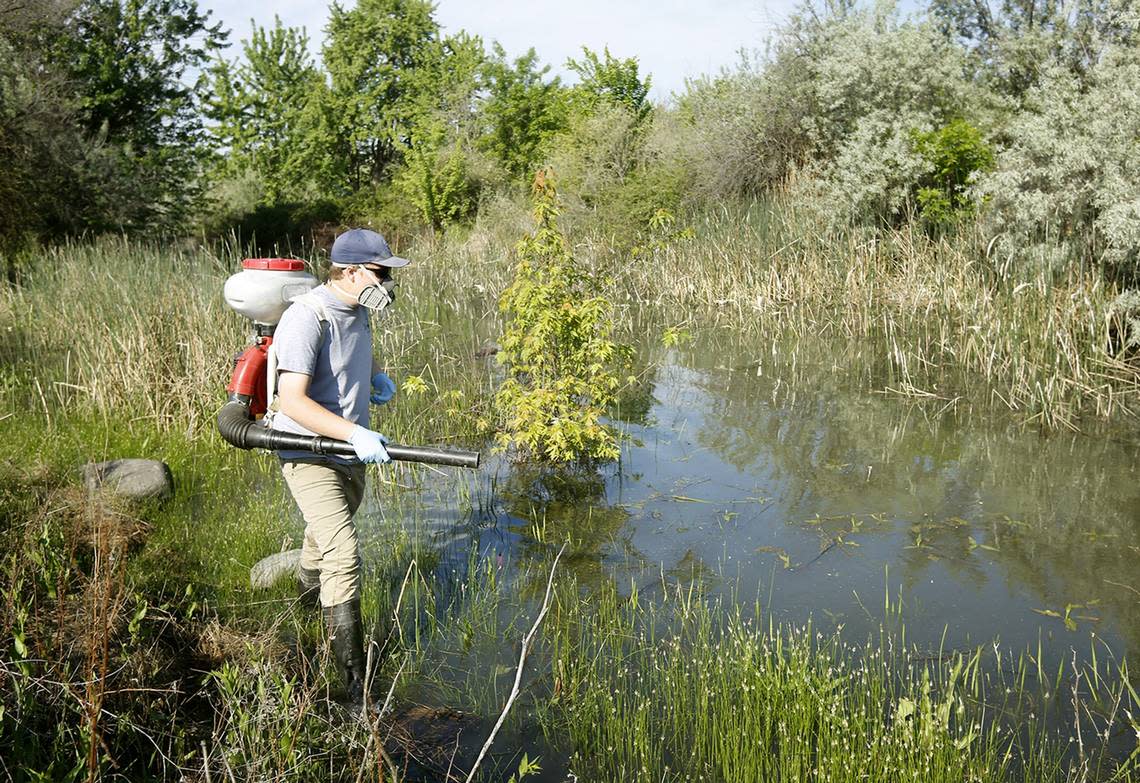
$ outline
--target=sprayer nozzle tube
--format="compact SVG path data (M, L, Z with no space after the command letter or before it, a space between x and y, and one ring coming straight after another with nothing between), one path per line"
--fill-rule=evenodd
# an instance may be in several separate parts
M307 436L273 430L260 425L251 417L248 401L232 398L221 408L217 416L218 431L229 444L242 449L295 450L349 457L355 457L355 451L350 443L320 436ZM393 460L461 467L476 468L480 465L480 452L387 444L385 449Z

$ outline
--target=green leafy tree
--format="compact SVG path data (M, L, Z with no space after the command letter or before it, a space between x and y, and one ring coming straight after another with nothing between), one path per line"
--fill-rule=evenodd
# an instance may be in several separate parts
M497 438L501 448L513 448L521 458L554 464L582 464L619 458L617 434L600 420L622 384L620 370L628 366L630 351L614 342L611 306L600 294L599 281L572 258L566 239L557 226L558 202L552 175L549 170L538 172L533 185L536 231L519 242L514 279L499 301L506 321L499 357L509 373L494 399L504 425Z
M143 118L124 112L116 114L126 126L119 135L111 134L110 122L94 122L90 90L112 90L110 74L93 88L92 80L77 78L81 60L95 44L77 39L77 25L90 18L91 7L71 0L30 0L0 7L0 253L8 280L15 281L19 276L24 251L42 239L110 230L135 230L149 228L157 215L168 226L172 204L185 203L188 188L186 168L165 170L158 166L173 143L184 157L191 151L175 137L147 135L136 126ZM141 149L133 139L147 140L152 141Z
M271 204L299 197L311 181L311 174L304 160L304 137L308 134L306 107L324 81L308 52L308 37L303 29L284 27L277 16L272 29L254 25L250 38L242 41L243 59L235 64L219 58L211 69L213 93L206 107L206 114L214 123L210 130L226 153L220 160L221 174L236 176L247 170L255 172L264 184L264 200Z
M402 156L417 110L418 73L438 52L438 26L432 15L434 6L427 0L361 0L348 11L335 1L331 7L323 55L332 86L321 116L337 118L334 126L324 126L325 154L343 160L344 184L350 191L381 182Z
M533 48L510 64L502 47L497 42L484 70L488 94L483 105L483 114L486 127L481 143L513 177L527 178L541 162L544 144L567 125L567 103L565 93L558 78L545 79L550 69L549 65L538 68L538 56Z
M477 195L477 186L471 178L463 145L457 140L448 145L446 127L438 121L420 126L413 136L411 146L405 157L405 165L399 180L425 222L438 229L447 223L459 222L474 212Z
M914 131L912 138L916 150L929 166L929 172L917 183L916 200L922 217L930 226L942 227L973 211L973 204L968 188L976 174L992 169L995 160L993 148L985 141L980 131L960 117L940 128L926 132Z
M578 102L589 111L600 102L623 106L640 122L645 120L653 109L648 96L652 81L650 76L640 79L637 57L621 59L612 56L608 47L604 48L602 57L583 45L583 56L581 60L568 59L566 66L580 77L580 81L572 91Z
M206 137L200 110L207 79L203 68L225 39L220 23L210 24L210 12L200 12L196 0L82 0L67 23L67 30L54 41L53 57L72 80L78 99L78 107L84 129L115 147L146 193L124 228L161 224L174 225L184 218L195 194L195 179Z
M481 85L485 56L481 39L462 33L433 42L431 51L423 64L413 75L411 126L402 170L398 180L424 220L435 228L465 219L474 212L480 186L469 165L471 138L477 131L477 95Z
M1082 79L1102 60L1107 47L1117 45L1136 45L1138 33L1133 0L1074 0L1068 3L1057 0L932 0L929 11L947 35L955 36L972 54L978 76L1001 93L1019 98L1040 82L1050 64L1060 65Z

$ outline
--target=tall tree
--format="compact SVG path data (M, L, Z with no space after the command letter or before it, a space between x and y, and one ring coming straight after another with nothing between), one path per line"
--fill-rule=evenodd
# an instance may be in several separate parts
M645 119L653 109L647 97L653 80L647 75L643 80L638 73L639 65L636 57L621 59L613 57L606 46L601 57L595 52L584 46L582 60L567 59L566 67L578 74L580 81L573 91L579 101L588 107L599 102L605 102L622 106L630 111L639 123Z
M206 85L205 63L227 37L220 24L210 24L210 12L200 12L196 0L82 0L69 22L67 33L57 38L53 55L69 75L79 96L79 108L84 128L118 149L125 165L134 166L136 175L149 191L149 207L132 219L133 223L178 221L188 203L205 135L199 105Z
M426 62L414 74L415 86L412 92L413 116L399 183L419 211L422 218L435 227L467 217L474 211L478 188L468 169L468 155L473 137L477 134L477 97L482 84L482 69L485 59L482 40L462 32L436 42Z
M354 8L347 10L335 2L331 6L323 57L331 82L328 111L337 118L337 126L328 154L344 159L348 189L357 190L367 183L379 183L401 155L401 145L406 143L415 111L416 73L436 53L439 28L432 15L434 6L427 0L360 0Z
M1134 45L1140 35L1135 1L1129 0L931 0L930 12L945 33L954 36L974 54L980 74L1001 92L1019 98L1038 84L1051 64L1061 64L1082 79L1103 57L1107 47L1113 44Z
M494 53L485 66L488 95L484 103L483 111L487 128L481 142L513 176L521 178L529 177L540 163L543 144L567 124L567 106L566 95L558 77L545 80L551 66L538 67L538 56L533 48L510 63L502 46L495 42Z
M266 200L270 203L297 197L312 177L303 161L304 137L307 133L306 106L325 82L308 51L308 36L303 28L284 27L276 16L271 30L254 24L250 39L242 40L243 59L235 64L219 58L211 68L213 92L206 106L206 114L214 123L210 130L225 150L220 170L232 174L252 169L264 183Z

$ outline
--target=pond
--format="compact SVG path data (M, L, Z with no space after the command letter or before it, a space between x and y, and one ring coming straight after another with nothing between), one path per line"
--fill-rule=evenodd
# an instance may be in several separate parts
M826 352L750 346L734 335L710 333L679 349L655 348L641 399L627 404L626 441L620 466L604 471L602 480L560 490L528 484L500 462L483 472L492 504L467 521L444 521L440 534L460 549L470 536L498 555L525 555L533 523L538 518L552 540L569 536L582 556L571 561L582 577L650 588L666 580L700 578L715 590L731 587L744 602L757 600L780 620L842 625L861 635L880 624L887 595L900 606L912 642L955 647L1000 641L1011 649L1084 650L1094 634L1122 655L1140 649L1140 487L1136 458L1140 440L1134 427L1044 434L1006 415L968 415L969 400L914 397L868 390L865 360Z
M1053 669L1073 655L1131 657L1140 649L1140 498L1135 457L1139 440L1134 428L1099 426L1084 432L1043 432L993 405L977 405L987 392L978 388L967 398L934 390L899 394L876 358L830 348L823 340L810 347L714 329L679 347L642 346L641 392L626 401L618 423L627 434L622 460L593 479L553 482L493 459L481 473L437 481L415 496L419 514L441 553L440 572L464 568L472 549L497 563L549 565L551 542L572 541L565 564L587 591L606 581L647 596L694 582L767 618L866 639L892 618L905 628L907 642L933 654L997 643L1014 655L1027 651ZM479 500L457 506L454 482L470 484L466 494ZM506 671L514 653L505 647L495 666Z

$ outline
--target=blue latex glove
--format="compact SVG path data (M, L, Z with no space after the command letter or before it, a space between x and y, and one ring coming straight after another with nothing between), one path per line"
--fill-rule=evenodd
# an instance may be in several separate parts
M392 461L384 447L388 441L384 436L378 433L357 425L349 436L348 441L353 447L357 457L364 463L373 463L386 464Z
M384 404L391 400L396 393L396 385L388 375L382 372L378 372L372 377L371 382L373 391L370 396L370 400L373 404L380 405Z

